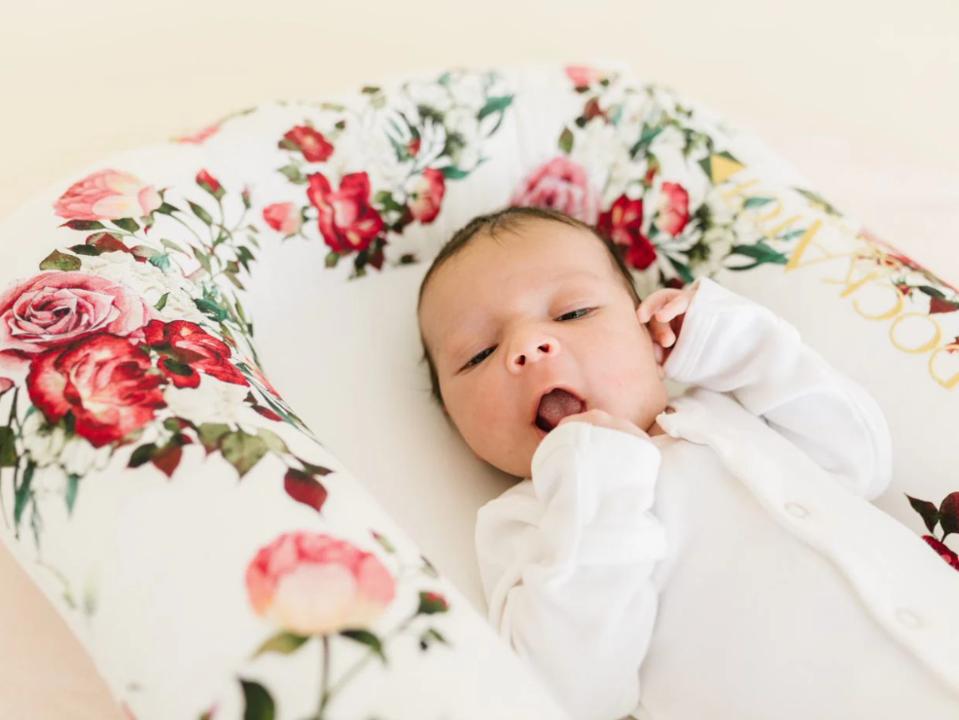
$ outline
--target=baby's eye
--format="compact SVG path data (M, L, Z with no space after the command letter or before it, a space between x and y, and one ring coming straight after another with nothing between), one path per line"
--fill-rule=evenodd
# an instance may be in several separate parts
M464 367L464 369L470 368L474 365L478 364L493 351L494 347L490 347L482 351L469 360Z
M578 319L584 316L590 312L594 308L580 308L582 309L575 310L565 314L559 317L558 320L562 320L567 318L572 319ZM582 313L582 315L575 315L578 313ZM568 317L574 315L577 317Z

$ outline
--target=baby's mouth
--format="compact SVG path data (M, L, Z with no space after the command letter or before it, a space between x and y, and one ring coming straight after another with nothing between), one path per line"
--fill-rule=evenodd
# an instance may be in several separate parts
M564 417L584 412L587 405L585 401L569 391L561 388L556 388L542 395L539 403L534 423L537 427L547 433L556 427Z

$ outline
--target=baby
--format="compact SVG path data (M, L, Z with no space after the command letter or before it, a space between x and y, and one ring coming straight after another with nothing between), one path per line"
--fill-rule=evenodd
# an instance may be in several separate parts
M660 289L641 301L617 249L588 226L555 210L510 208L471 220L439 252L419 288L418 320L434 397L475 456L520 480L478 511L476 531L477 554L491 622L518 653L527 658L576 719L613 720L633 712L639 717L692 718L955 717L959 706L945 684L932 640L900 637L902 617L885 612L907 591L912 562L923 562L928 549L916 542L916 556L897 567L879 550L893 520L869 504L891 481L891 445L886 421L872 397L801 342L797 330L767 309L703 277L683 289ZM692 388L672 399L666 389L667 378ZM843 679L856 666L856 683ZM908 613L940 611L912 606Z

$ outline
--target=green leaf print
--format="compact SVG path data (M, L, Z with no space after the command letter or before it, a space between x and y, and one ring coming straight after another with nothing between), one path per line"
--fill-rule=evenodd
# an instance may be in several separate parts
M788 258L782 253L775 250L761 241L753 245L737 245L733 247L729 254L730 256L737 255L742 255L754 259L753 263L746 265L731 267L728 269L738 271L748 270L766 263L780 264L784 265L788 262Z

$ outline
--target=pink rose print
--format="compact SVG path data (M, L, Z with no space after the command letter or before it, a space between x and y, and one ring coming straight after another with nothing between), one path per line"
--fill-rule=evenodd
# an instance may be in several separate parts
M250 601L255 612L286 630L303 636L333 633L344 629L369 627L383 612L395 596L395 580L374 554L360 550L349 543L325 534L301 531L283 534L259 551L246 571L246 584Z
M86 439L96 448L121 439L150 422L158 408L165 407L161 387L163 376L151 372L151 362L148 354L127 340L113 335L101 334L86 338L64 348L54 348L34 357L27 378L28 396L50 423L58 423L69 411L74 416L76 434Z
M383 229L384 223L380 215L369 203L370 185L367 173L361 172L344 175L339 191L333 191L327 178L319 172L308 176L309 185L307 193L310 202L318 211L318 225L327 245L333 250L339 253L365 250Z
M147 185L131 174L108 169L94 173L72 185L55 203L54 208L56 214L69 220L85 220L90 221L140 217L148 215L163 204L159 194L152 186Z
M199 371L225 382L248 386L248 381L230 361L231 350L224 342L210 335L195 323L179 320L168 322L153 319L145 326L145 342L163 355L157 367L179 388L187 387L196 388L200 382Z
M596 82L602 78L602 73L598 70L589 66L575 65L565 67L566 75L573 83L576 88L585 88Z
M0 377L0 395L4 394L12 388L15 384L13 380L9 378L5 377Z
M272 228L286 235L296 234L300 229L302 224L302 217L299 209L293 202L286 202L272 204L264 208L262 214L265 222Z
M155 315L154 310L129 288L102 277L74 271L44 272L13 286L0 296L0 357L10 369L26 370L26 365L32 355L102 332L124 337L133 334Z
M685 227L689 220L689 193L677 183L663 182L661 189L661 203L655 222L659 230L673 236L678 235Z
M306 160L312 162L322 162L328 159L334 150L334 146L328 142L324 136L313 128L308 126L296 126L284 134L281 148L286 143L301 152Z
M426 168L423 172L412 195L413 198L409 205L410 212L416 220L424 224L432 222L439 212L445 192L445 179L442 172L433 168Z
M622 194L613 204L610 210L601 214L597 224L598 231L615 243L626 246L626 260L627 264L638 269L645 269L655 261L656 255L655 248L641 230L643 219L643 199L631 199Z
M587 173L583 167L561 155L549 161L532 172L515 192L511 200L512 205L545 207L561 211L588 224L595 224L597 216L597 198L589 184Z

